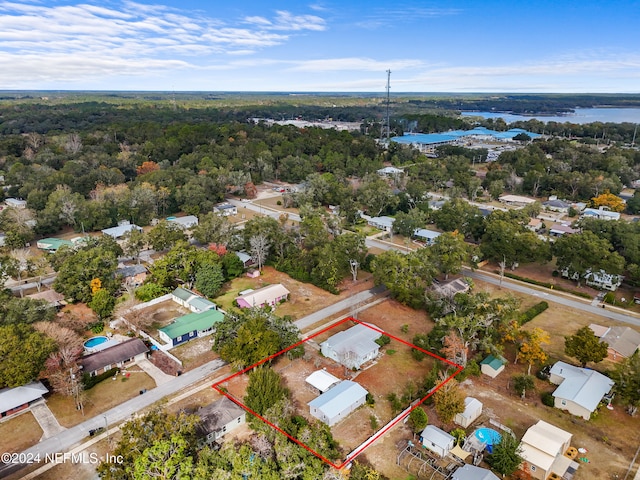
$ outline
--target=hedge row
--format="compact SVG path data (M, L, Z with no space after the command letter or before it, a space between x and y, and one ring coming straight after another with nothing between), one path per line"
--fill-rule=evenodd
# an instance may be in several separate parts
M538 315L550 307L546 301L541 301L528 309L520 315L519 320L520 326L530 321Z
M109 370L101 374L95 376L91 376L87 373L83 374L82 380L85 390L88 390L102 381L115 375L121 370L117 367Z
M591 299L591 295L586 293L566 288L560 285L555 285L550 283L519 276L505 271L504 275L509 278L521 281L527 283L531 284L572 294L579 297Z

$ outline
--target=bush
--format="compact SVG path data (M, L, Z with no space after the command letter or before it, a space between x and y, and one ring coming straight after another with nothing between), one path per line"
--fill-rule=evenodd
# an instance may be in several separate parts
M372 406L375 404L375 400L374 396L370 393L367 393L366 397L366 401L367 405Z
M543 392L541 395L541 399L543 404L550 407L554 407L555 405L555 400L553 396L550 392Z
M93 323L89 325L89 329L90 329L92 333L96 333L97 334L103 332L104 328L104 323L100 321Z
M391 340L389 339L391 338L385 335L383 335L374 341L381 347L389 344Z
M613 292L609 292L604 295L603 302L612 305L616 305L616 298L614 293Z
M542 301L535 305L534 305L524 312L519 316L519 324L522 325L530 321L538 315L550 307L546 301Z
M85 390L89 390L96 385L106 379L112 377L118 373L120 369L116 367L109 370L101 374L94 376L90 376L89 373L84 373L82 377L82 383Z
M153 282L148 282L141 286L136 289L134 294L137 299L143 302L147 302L153 299L161 296L168 292L169 290Z
M407 324L403 324L401 328L401 332L407 334L409 330L409 325Z

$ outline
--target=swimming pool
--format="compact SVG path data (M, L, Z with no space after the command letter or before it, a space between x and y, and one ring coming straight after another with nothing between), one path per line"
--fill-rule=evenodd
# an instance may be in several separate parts
M108 338L105 336L96 336L91 338L84 342L84 347L88 349L95 347L99 345L108 341Z
M488 453L492 453L493 446L501 442L501 435L496 430L489 428L483 427L477 429L474 433L475 437L481 442L486 444L486 448Z

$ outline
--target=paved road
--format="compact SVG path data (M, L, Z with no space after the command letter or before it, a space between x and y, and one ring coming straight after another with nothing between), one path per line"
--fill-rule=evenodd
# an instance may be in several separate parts
M511 281L507 279L503 279L502 284L504 288L538 297L543 300L556 303L613 320L630 324L636 326L640 326L640 319L625 313L618 312L613 310L609 307L604 309L600 307L594 306L590 303L585 303L579 300L575 300L567 296L557 294L529 287L520 283ZM496 285L500 285L500 280L494 276L477 271L473 271L467 270L465 274L471 278L478 279Z
M294 322L297 327L301 330L321 321L326 318L348 309L362 303L366 303L374 297L384 292L385 290L384 286L380 286L360 292L352 296L304 317Z
M241 213L243 209L246 209L266 215L278 220L283 213L286 213L291 221L301 222L301 218L298 214L276 210L269 207L266 207L259 204L255 204L251 202L245 202L237 200L231 199L226 200L237 207L239 213ZM253 200L258 202L261 200Z
M111 424L120 422L129 419L137 412L149 406L167 396L177 392L212 375L226 363L221 360L217 359L175 378L170 381L129 400L101 414L45 440L22 452L28 457L35 458L39 455L41 459L40 463L44 463L45 456L60 452L65 452L89 435L89 430L105 427L105 423ZM24 467L26 465L7 465L0 462L0 479Z

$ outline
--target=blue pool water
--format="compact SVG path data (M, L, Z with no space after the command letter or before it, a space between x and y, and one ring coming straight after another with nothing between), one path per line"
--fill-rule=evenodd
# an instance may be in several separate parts
M486 444L486 448L488 453L492 453L493 446L497 444L501 441L501 435L495 430L486 427L482 427L475 431L475 435L478 440Z
M84 342L84 347L87 348L91 348L106 342L109 340L106 336L97 336L91 338Z

